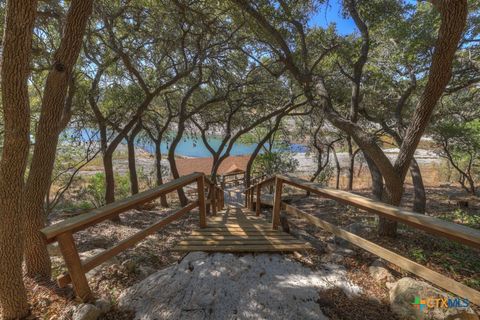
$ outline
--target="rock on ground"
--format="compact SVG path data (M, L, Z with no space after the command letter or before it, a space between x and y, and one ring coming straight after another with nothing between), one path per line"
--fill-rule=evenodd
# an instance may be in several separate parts
M398 315L402 319L435 319L442 320L446 319L451 320L479 320L478 316L470 307L466 308L426 308L422 311L419 310L412 305L416 297L427 298L427 297L440 298L455 298L425 282L416 280L408 277L405 277L394 283L390 287L389 293L392 311Z
M377 258L369 267L369 272L372 277L377 281L382 282L390 282L394 281L394 277L393 276L388 269L386 265L382 260L378 259Z
M323 314L317 301L319 291L339 286L349 297L358 294L362 290L347 280L345 271L342 267L327 263L321 271L314 271L279 254L238 255L218 253L212 254L197 252L188 254L180 263L155 273L124 292L119 299L119 307L135 311L135 319L147 320L152 319L304 319L327 319Z
M98 319L101 314L101 310L99 309L95 306L91 304L81 304L76 307L73 313L72 320L94 320Z

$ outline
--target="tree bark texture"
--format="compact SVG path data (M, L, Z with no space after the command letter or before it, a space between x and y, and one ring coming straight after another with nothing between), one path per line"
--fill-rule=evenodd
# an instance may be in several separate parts
M0 302L3 319L10 319L22 318L28 315L29 311L27 296L22 277L23 229L23 221L22 203L24 192L24 177L26 169L29 149L30 115L29 97L27 84L30 68L33 29L36 13L37 1L24 1L10 0L6 2L5 23L1 61L1 92L4 126L4 137L2 155L0 162Z
M140 131L142 127L141 122L138 122L136 126L132 130L131 134L127 138L128 160L129 174L130 180L131 194L133 195L139 193L139 187L137 171L136 167L135 146L135 140Z
M93 0L72 0L67 15L62 37L59 47L54 54L52 68L48 74L45 86L40 117L35 137L35 144L25 191L24 213L25 217L25 262L28 276L38 276L51 277L51 265L45 242L39 231L44 226L46 220L44 206L44 199L49 189L56 153L59 135L62 129L62 118L66 116L64 112L69 84L71 80L73 69L80 51L87 21L92 11Z

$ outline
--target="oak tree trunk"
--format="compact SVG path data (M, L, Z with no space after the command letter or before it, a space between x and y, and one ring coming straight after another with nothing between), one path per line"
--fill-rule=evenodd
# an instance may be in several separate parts
M423 180L419 166L414 157L410 167L410 172L412 180L414 190L413 211L417 213L425 214L426 206L426 195Z
M105 200L106 204L113 203L115 200L115 182L113 166L113 151L112 151L108 149L106 150L108 151L103 154L103 161L105 176Z
M138 177L136 168L135 149L135 139L138 134L141 130L141 124L140 122L132 129L132 133L127 138L128 161L129 172L131 191L132 195L139 193L139 188Z
M381 201L383 197L383 191L384 187L383 182L383 178L381 173L377 166L375 164L373 160L365 153L364 152L364 157L367 163L371 175L372 183L372 190L373 198L378 201Z
M4 128L2 156L0 164L0 303L3 319L15 319L27 316L29 312L27 296L22 277L22 255L23 251L22 214L22 202L24 193L24 179L27 163L29 148L30 114L28 87L27 83L29 74L33 30L36 13L37 1L22 1L10 0L6 2L5 23L1 61L1 93Z
M353 151L352 140L350 136L347 137L348 152L349 160L348 175L348 179L347 190L353 190L354 171L355 161L355 155Z
M178 126L177 133L177 134L173 140L169 149L168 155L168 159L170 166L172 177L173 179L177 179L180 177L177 166L176 165L175 156L175 152L176 148L182 137L185 129L183 124L181 121ZM188 204L188 200L183 189L184 188L178 188L177 191L180 202L182 206L184 206Z
M162 160L161 147L161 140L157 140L156 142L155 140L155 156L156 176L156 185L159 186L163 185L163 178L161 160ZM161 207L168 207L168 203L167 198L165 194L164 194L160 196Z
M35 144L25 191L24 212L25 218L25 245L24 252L27 275L34 277L38 276L50 278L51 274L51 263L45 242L39 230L45 226L46 216L44 208L44 199L49 189L55 160L59 134L66 123L65 118L70 116L65 113L70 111L65 109L68 87L72 75L72 71L80 51L87 21L92 11L93 0L72 0L67 14L61 42L53 57L53 66L48 74L45 86L40 117L35 137Z

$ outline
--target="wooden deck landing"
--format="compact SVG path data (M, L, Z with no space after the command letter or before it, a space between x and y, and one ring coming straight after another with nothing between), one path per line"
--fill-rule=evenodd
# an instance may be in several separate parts
M271 224L247 209L233 206L222 211L218 212L216 217L209 217L207 223L208 227L203 229L196 230L186 239L180 242L173 250L178 251L197 251L220 252L281 252L306 250L312 247L304 241L297 239L282 231L272 229Z

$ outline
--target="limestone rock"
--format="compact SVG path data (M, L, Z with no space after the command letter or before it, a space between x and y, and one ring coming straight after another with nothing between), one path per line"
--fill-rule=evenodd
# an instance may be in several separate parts
M104 314L110 311L112 306L111 302L109 300L102 298L99 299L95 301L95 306L100 310L102 314Z
M389 292L391 307L392 311L396 313L401 319L435 319L464 320L468 319L475 320L479 320L478 316L470 307L462 308L448 308L436 307L433 304L430 308L427 306L420 310L413 305L416 297L424 299L428 297L439 298L454 298L454 297L433 287L429 284L423 281L420 281L407 277L401 279L392 285Z
M276 254L252 254L238 255L219 253L211 254L196 252L189 254L178 264L159 271L123 292L119 299L119 307L135 311L135 319L149 320L158 319L327 319L323 314L318 303L318 291L338 287L350 296L358 294L361 290L347 280L345 268L327 263L322 271L314 271L284 256Z
M343 262L344 260L344 256L340 254L333 252L331 253L329 253L322 256L321 261L327 263L333 263L338 264Z
M98 319L101 314L101 311L95 306L91 304L82 304L78 306L77 306L74 311L73 313L72 320L94 320Z
M387 282L391 282L394 281L394 278L383 261L379 259L376 259L369 267L369 272L372 277L377 281Z
M128 273L134 273L136 270L137 265L133 259L127 259L121 263L121 265L125 270Z

